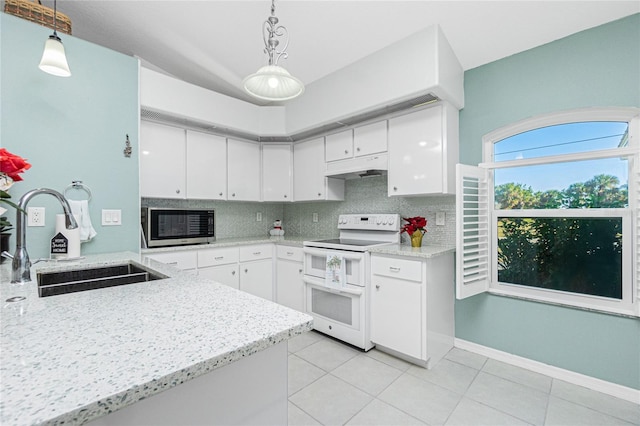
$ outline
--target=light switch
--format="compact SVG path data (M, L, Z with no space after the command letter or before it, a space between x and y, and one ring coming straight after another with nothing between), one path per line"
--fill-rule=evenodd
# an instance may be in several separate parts
M111 209L102 209L102 226L121 226L121 210L119 209L115 210Z
M436 225L439 226L444 226L445 224L445 212L436 212Z

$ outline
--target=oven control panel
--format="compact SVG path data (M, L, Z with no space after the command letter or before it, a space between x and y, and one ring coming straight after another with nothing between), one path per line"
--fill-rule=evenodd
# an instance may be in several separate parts
M368 230L389 231L399 231L400 227L400 216L397 214L345 214L339 215L338 222L338 229Z

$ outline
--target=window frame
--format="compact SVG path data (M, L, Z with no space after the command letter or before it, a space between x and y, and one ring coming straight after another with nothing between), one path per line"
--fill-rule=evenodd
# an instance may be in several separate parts
M487 214L483 216L488 230L488 279L483 284L477 283L469 286L467 291L458 289L458 299L485 291L495 294L527 299L548 303L625 315L640 316L640 289L637 284L640 271L640 226L638 220L640 181L640 108L589 108L545 114L508 125L487 134L483 138L483 162L478 166L485 171L483 186L486 190L486 204ZM498 242L497 217L618 217L622 219L623 232L622 263L622 300L592 295L574 293L507 283L500 283L497 279ZM496 209L494 201L494 169L607 158L624 157L629 160L628 208L580 209L528 209L506 210ZM494 161L494 145L506 138L540 128L570 123L605 121L628 122L628 146L601 150L517 160ZM462 250L461 242L464 236L458 236L458 252ZM462 210L458 210L458 221L464 220ZM458 286L466 284L458 273ZM458 266L464 259L464 253L459 253ZM462 229L459 222L457 233L460 234ZM461 203L462 198L457 198L457 204Z

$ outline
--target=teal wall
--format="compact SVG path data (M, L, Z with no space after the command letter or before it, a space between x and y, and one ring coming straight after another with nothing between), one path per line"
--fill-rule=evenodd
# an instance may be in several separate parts
M72 76L68 78L55 77L40 71L38 67L45 41L53 31L16 17L1 13L0 89L1 93L0 146L27 159L33 167L23 174L24 181L14 185L9 192L14 200L32 188L47 187L62 192L72 180L81 180L91 188L93 197L89 205L91 219L98 235L90 242L82 244L82 254L100 253L127 250L137 251L139 246L138 124L139 120L138 60L64 34L59 34L64 44ZM48 243L54 232L55 215L63 210L54 198L47 195L38 195L28 203L33 207L42 206L46 208L45 228L27 227L27 245L31 258L48 257ZM122 209L122 226L101 227L101 209ZM126 133L130 138L134 154L129 159L123 156ZM69 192L69 198L81 200L80 193ZM12 233L11 251L15 250L15 229ZM7 216L15 224L11 214Z
M640 106L640 15L637 14L465 72L465 107L460 113L461 163L476 164L480 162L482 153L481 139L484 134L511 123L536 115L569 109L596 106ZM456 302L456 337L510 353L640 390L640 320L491 295L483 294Z

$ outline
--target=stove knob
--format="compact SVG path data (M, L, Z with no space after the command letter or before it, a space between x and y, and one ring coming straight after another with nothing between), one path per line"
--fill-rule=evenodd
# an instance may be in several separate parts
M395 221L394 217L392 216L390 216L388 221L389 225L393 225Z
M382 218L379 216L377 216L376 219L376 224L380 225L382 222Z
M388 218L384 217L382 223L383 225L387 225L388 221L387 223L387 219Z

